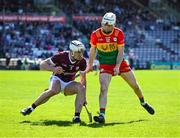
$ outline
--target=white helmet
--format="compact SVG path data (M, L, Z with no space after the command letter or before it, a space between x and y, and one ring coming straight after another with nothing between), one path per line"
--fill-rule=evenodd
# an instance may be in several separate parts
M107 13L103 16L101 24L104 25L107 23L109 25L115 25L116 21L116 15L114 13L110 12Z
M74 40L70 42L69 49L73 52L84 52L85 51L85 47L83 43L77 40Z

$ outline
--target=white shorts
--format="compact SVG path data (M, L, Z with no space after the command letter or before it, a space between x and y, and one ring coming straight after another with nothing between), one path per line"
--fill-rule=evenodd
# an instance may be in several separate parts
M53 82L53 81L58 80L59 80L61 88L61 90L59 90L63 93L64 90L66 86L72 82L74 81L65 82L58 77L53 75L52 75L50 79L50 86L48 87L51 87Z

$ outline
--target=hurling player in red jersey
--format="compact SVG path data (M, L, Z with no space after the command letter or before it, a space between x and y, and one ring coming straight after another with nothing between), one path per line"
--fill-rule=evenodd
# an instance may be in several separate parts
M90 39L90 45L91 45L88 65L86 71L88 72L93 70L93 61L95 57L96 52L97 50L98 59L100 63L100 73L99 77L100 83L100 87L99 104L100 112L99 116L94 116L94 119L96 122L103 123L105 122L105 111L107 102L107 98L108 88L111 81L112 76L119 75L128 83L138 97L142 106L151 114L154 114L154 109L146 102L145 102L143 94L141 89L137 82L132 70L125 60L123 59L124 47L125 44L124 39L124 34L122 30L116 27L115 28L116 20L116 16L114 13L110 12L104 15L101 23L102 27L101 27L96 30L92 32Z
M60 93L64 93L65 96L69 95L73 95L76 94L75 105L75 114L73 120L74 124L75 123L81 122L80 118L80 114L82 109L83 104L86 104L86 71L85 73L86 65L86 61L84 57L83 56L85 49L84 45L79 41L75 40L74 40L69 44L70 51L66 51L60 52L53 56L41 62L40 67L41 71L42 70L52 71L52 75L50 79L50 83L49 88L42 93L33 103L32 105L20 111L24 116L29 115L35 108L44 103L48 101L51 97ZM76 82L75 80L75 76L78 71L80 71L80 82Z

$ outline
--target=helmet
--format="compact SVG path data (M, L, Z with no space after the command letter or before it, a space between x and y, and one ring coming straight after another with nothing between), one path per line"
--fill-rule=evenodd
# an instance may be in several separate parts
M110 12L107 13L103 16L101 24L104 25L107 23L109 25L115 25L116 21L116 15L114 13Z
M73 52L84 52L85 51L85 47L83 43L77 40L74 40L70 42L69 49Z

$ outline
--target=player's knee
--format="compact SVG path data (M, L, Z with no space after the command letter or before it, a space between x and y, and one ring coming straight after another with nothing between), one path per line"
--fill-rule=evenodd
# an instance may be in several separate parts
M80 83L77 87L78 91L78 93L85 93L85 87L81 84Z
M108 87L105 85L101 85L101 93L103 94L107 93L107 91Z
M82 105L84 104L86 100L85 101L86 97L86 91L85 87L81 84L80 83L77 87L78 91L79 96L80 94L80 100L79 98L80 102L79 100L81 106Z
M103 87L105 88L101 88L100 98L101 97L107 97L107 88Z

